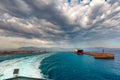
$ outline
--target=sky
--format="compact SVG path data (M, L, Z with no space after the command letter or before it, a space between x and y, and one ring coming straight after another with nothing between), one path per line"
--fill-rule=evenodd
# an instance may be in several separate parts
M12 49L16 48L29 46L40 47L47 47L51 48L52 47L73 48L78 48L97 47L118 48L120 48L120 0L106 0L108 1L102 0L0 0L0 49Z

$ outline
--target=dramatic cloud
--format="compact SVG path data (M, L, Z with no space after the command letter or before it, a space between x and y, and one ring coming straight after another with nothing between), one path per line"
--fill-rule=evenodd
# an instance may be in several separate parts
M66 0L1 0L0 3L0 47L3 48L8 48L7 46L3 46L4 44L7 45L7 44L12 46L12 48L17 48L23 46L27 46L48 47L66 47L66 48L70 47L74 48L79 47L101 47L99 46L106 47L120 47L119 39L120 33L120 0L107 0L105 3L105 0L84 0L78 3L78 0L72 0L70 3Z

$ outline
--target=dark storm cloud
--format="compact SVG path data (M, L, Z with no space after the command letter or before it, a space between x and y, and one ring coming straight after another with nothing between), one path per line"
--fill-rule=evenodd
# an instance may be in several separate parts
M50 0L47 1L43 0L1 0L0 3L0 36L13 37L19 37L29 39L41 39L54 42L59 44L63 42L63 43L67 42L73 44L74 46L74 42L79 44L80 43L88 41L89 42L93 40L98 40L111 39L113 35L114 36L117 37L120 30L118 27L120 27L119 24L119 17L118 19L120 13L119 6L119 0L118 1L112 0L103 3L102 1L98 0L98 2L95 0L89 4L83 5L76 4L72 5L65 3L65 1L60 0L56 1ZM110 32L115 32L111 34L110 33Z
M8 37L10 35L10 31L13 35L13 36L16 35L18 36L16 37L24 37L29 38L36 37L40 37L39 33L38 35L39 30L35 29L31 30L32 29L27 29L26 27L20 26L20 25L16 23L12 23L6 22L5 23L0 21L0 29L1 29L5 31L9 31ZM7 37L7 33L3 33L6 34ZM14 33L15 34L13 34L13 33Z
M63 13L55 7L56 4L52 2L47 4L47 6L44 1L34 0L26 0L22 1L24 0L18 1L20 0L13 0L11 1L7 0L3 0L5 1L1 1L1 3L3 7L1 11L1 12L8 13L12 18L12 16L20 19L26 19L21 23L25 24L23 23L28 22L30 21L28 19L32 16L37 18L37 21L35 22L39 22L39 20L44 19L49 22L51 22L51 23L59 26L59 25L63 27L68 25L67 22L67 21ZM48 26L50 25L45 26L41 26L44 28L35 27L37 26L35 24L33 29L32 27L32 31L31 29L27 29L27 28L20 25L19 26L19 21L15 23L10 23L6 22L6 23L1 22L1 26L0 28L5 30L10 31L18 35L18 37L23 36L21 37L32 38L53 38L54 37L55 39L53 40L58 39L60 39L61 35L57 36L56 35L58 35L53 32L55 31L50 31ZM40 32L43 31L43 34L38 33ZM52 34L50 35L49 36L47 35L50 34ZM52 35L55 35L52 37L51 35ZM24 5L22 4L23 2L24 4ZM21 2L20 4L18 3ZM24 9L25 8L27 9ZM25 10L22 10L23 9ZM26 20L28 21L25 21ZM47 34L44 34L45 33Z
M55 24L62 25L63 25L63 26L67 24L67 21L64 15L61 11L56 8L56 4L53 2L46 4L45 5L45 1L41 0L42 1L38 0L20 0L22 1L17 0L13 0L11 1L7 0L3 0L2 2L1 0L1 4L3 4L4 8L8 10L5 10L6 12L13 16L18 17L27 18L33 16L34 16L40 19L45 19Z

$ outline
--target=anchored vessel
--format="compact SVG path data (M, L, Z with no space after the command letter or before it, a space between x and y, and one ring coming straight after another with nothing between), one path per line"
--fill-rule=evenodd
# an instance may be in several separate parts
M74 53L75 51L75 55L76 54L80 55L83 54L83 50L81 49L75 49Z

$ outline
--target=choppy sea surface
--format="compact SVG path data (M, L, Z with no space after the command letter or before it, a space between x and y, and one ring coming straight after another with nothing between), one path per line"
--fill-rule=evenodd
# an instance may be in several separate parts
M88 55L77 55L72 52L57 52L45 53L27 54L23 54L3 55L1 53L0 58L0 80L6 79L8 78L12 78L13 76L13 70L16 68L20 69L19 76L31 77L36 78L46 78L49 80L120 80L120 50L109 50L106 52L110 52L115 54L115 59L106 60L104 59L94 59L92 56Z

